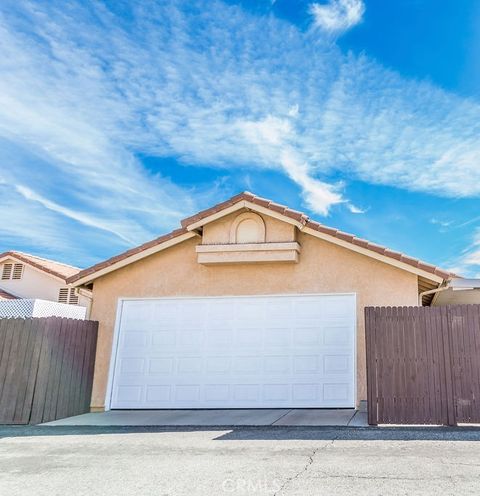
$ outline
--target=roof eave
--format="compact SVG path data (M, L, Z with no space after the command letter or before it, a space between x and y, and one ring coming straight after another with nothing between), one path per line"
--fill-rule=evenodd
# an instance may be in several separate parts
M0 263L8 259L14 259L18 261L26 264L30 266L35 269L47 274L60 280L66 284L67 277L55 271L42 266L42 265L35 262L21 255L14 252L5 252L0 255Z
M248 192L243 192L225 201L181 221L181 228L91 267L67 279L67 283L77 286L89 283L101 276L148 256L196 235L195 231L207 224L241 209L247 209L276 218L296 226L300 230L335 244L378 260L406 271L428 279L438 284L457 276L432 265L354 236L311 220L304 213L293 210L287 207L256 196Z
M198 233L182 230L182 232L148 248L141 250L137 248L130 250L132 254L120 259L123 254L111 258L79 273L67 279L67 283L75 287L78 287L92 282L96 279L125 266L154 254L165 249L197 236ZM116 262L114 259L118 259Z

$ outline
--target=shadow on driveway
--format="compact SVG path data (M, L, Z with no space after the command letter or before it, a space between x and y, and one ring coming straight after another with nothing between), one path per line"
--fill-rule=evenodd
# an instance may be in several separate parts
M210 427L194 427L184 426L172 427L150 426L0 426L0 439L5 438L49 436L81 436L121 434L180 432L207 432L212 433L212 439L220 441L285 440L334 440L369 441L387 440L398 441L416 441L420 440L435 441L480 441L480 427L376 427L360 428L338 427L283 427L279 426L245 427L232 426Z

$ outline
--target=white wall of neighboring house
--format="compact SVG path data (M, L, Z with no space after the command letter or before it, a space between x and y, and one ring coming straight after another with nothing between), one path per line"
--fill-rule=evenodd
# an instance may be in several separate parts
M57 302L60 288L68 288L67 284L62 280L39 269L34 268L23 262L23 271L21 279L14 279L0 280L0 288L20 298L49 300ZM3 272L3 266L7 263L22 263L17 260L13 259L3 261L0 265L0 279ZM78 305L88 307L88 300L86 297L79 295Z

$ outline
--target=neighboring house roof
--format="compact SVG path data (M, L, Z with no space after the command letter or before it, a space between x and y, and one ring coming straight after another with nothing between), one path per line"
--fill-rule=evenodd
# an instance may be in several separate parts
M414 272L423 277L428 276L434 281L439 282L458 276L450 272L406 255L357 237L351 234L329 227L310 219L308 215L248 192L243 192L231 198L208 209L202 211L181 221L181 228L127 251L79 272L68 279L68 283L85 284L107 273L197 235L196 230L200 228L205 224L240 209L245 208L276 217L295 225L302 231L366 255Z
M65 281L70 277L78 273L80 270L79 268L29 254L16 251L8 251L0 254L0 262L11 258L25 263Z
M5 299L18 299L20 298L0 288L0 300Z

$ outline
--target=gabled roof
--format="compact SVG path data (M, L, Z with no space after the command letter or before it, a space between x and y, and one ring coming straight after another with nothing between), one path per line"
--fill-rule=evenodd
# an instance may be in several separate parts
M80 270L79 268L29 254L16 251L8 251L0 254L0 262L10 258L22 262L65 281L70 277L78 273Z
M351 234L329 227L310 219L308 215L248 192L243 192L225 201L182 220L180 228L169 233L88 268L70 277L67 282L77 285L85 284L107 273L197 235L196 230L206 224L237 210L245 208L276 217L295 225L302 231L366 255L376 258L424 277L430 275L432 280L439 282L456 276L452 273L435 266L357 237Z
M0 288L0 300L5 299L18 299L20 298Z

